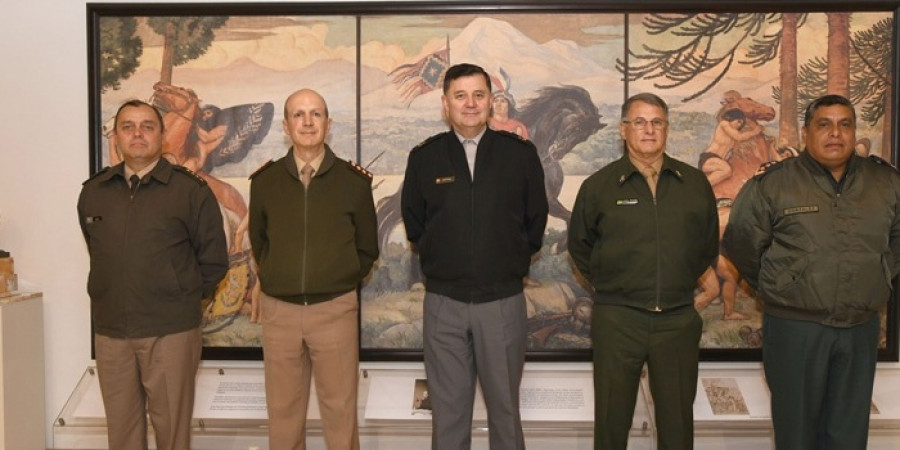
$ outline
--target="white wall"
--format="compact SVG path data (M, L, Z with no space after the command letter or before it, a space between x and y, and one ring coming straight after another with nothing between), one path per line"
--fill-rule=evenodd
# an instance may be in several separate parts
M47 445L52 448L52 421L60 411L90 359L89 302L85 290L88 263L86 251L77 222L75 206L82 181L89 176L88 155L86 5L85 0L21 0L5 3L0 19L0 104L0 248L11 251L16 260L16 270L22 280L36 284L44 292Z
M86 0L22 0L4 3L4 12L0 16L0 163L0 248L13 254L20 279L36 284L44 293L47 446L52 448L52 423L86 367L91 363L89 302L85 289L88 261L85 245L78 226L75 207L82 182L89 176L88 141Z

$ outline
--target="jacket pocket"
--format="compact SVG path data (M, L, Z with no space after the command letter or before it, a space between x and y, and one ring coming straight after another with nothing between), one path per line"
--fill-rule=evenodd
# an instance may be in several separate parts
M774 286L776 291L787 298L792 298L788 294L797 290L799 285L803 282L805 273L808 267L809 263L807 255L793 261L786 267L777 267L773 264L772 271L777 273L774 277ZM761 280L760 284L763 284Z
M183 289L179 275L175 268L170 263L159 269L158 276L155 280L147 280L151 283L148 287L148 291L163 298L174 300L180 300ZM182 276L187 276L187 274L182 274Z

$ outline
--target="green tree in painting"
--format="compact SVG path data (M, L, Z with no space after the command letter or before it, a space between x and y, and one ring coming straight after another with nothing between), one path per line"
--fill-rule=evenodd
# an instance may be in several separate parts
M858 105L860 119L873 126L882 119L882 155L887 156L891 154L891 130L893 114L890 101L892 94L892 48L884 43L892 41L893 18L885 18L866 30L854 33L851 39L846 39L849 50L847 88L841 94L847 96L854 104ZM815 57L800 67L798 78L798 95L801 105L805 105L814 99L835 89L830 82L829 62L825 58ZM802 106L797 111L802 114Z
M665 41L684 44L667 50L644 45L641 55L629 49L629 56L639 62L627 67L621 60L617 61L617 67L629 80L665 78L669 83L656 82L654 86L661 89L669 89L687 84L700 75L708 72L714 74L713 80L682 100L686 102L702 96L722 80L735 62L759 67L779 57L780 87L787 93L796 93L797 56L796 39L797 29L805 23L807 15L803 13L718 13L714 14L651 14L644 19L643 24L649 35L664 35L668 33L672 38ZM796 96L785 96L781 106L779 129L779 142L795 146L799 140L796 118L792 113L796 110ZM748 49L742 58L737 56L741 47Z
M120 89L120 81L129 78L135 71L139 63L139 58L144 50L141 39L135 35L137 20L132 17L105 17L101 19L99 41L100 87L102 93L110 89L116 90Z
M172 76L173 68L183 64L204 54L215 38L214 30L224 25L228 21L228 16L209 16L205 17L153 17L148 20L148 26L164 38L164 44L161 68L160 81L167 84L172 84Z
M882 143L883 155L890 155L891 131L893 113L890 100L893 95L892 78L892 48L885 42L893 42L893 19L887 18L876 23L869 29L855 33L851 42L850 81L850 90L849 97L854 104L860 105L860 118L872 126L881 118L883 125Z

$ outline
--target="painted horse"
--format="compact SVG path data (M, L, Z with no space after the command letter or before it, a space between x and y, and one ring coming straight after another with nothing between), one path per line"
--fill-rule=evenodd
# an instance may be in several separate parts
M528 130L537 149L544 171L546 191L550 215L564 221L567 229L572 213L558 199L563 185L564 174L560 163L561 159L577 145L606 126L601 121L601 116L589 93L582 87L565 85L557 87L553 86L539 89L536 97L528 101L519 112L518 119L523 122ZM568 249L565 233L556 247L556 252L561 253Z
M183 166L193 171L207 182L222 208L230 251L230 267L225 279L220 283L213 300L205 305L205 333L215 332L231 323L243 307L245 300L252 297L256 278L250 262L249 246L245 240L248 222L248 208L240 192L233 186L210 174L219 165L241 161L253 146L260 143L269 131L275 108L270 102L236 106L223 110L211 105L202 105L194 90L159 82L153 85L154 92L150 101L162 114L166 131L163 143L163 154L169 161Z

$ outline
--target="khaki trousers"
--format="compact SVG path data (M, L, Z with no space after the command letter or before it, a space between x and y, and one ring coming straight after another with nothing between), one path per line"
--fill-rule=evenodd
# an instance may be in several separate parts
M327 449L333 450L359 450L357 410L358 367L359 363L358 297L355 290L331 300L311 305L300 305L282 301L261 293L261 321L262 325L266 397L269 422L269 444L271 450L305 450L306 421L311 379L313 374Z
M188 450L190 446L195 380L201 353L201 334L199 328L158 337L131 339L121 339L95 334L95 354L102 397L107 419L109 449L134 450L147 449L147 417L148 411L155 434L157 448L161 450Z

